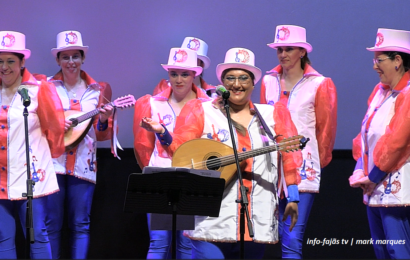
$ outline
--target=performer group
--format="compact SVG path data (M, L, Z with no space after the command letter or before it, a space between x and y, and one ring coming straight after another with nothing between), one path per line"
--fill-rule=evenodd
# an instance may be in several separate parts
M302 247L306 227L315 196L319 191L323 168L331 162L337 127L337 91L332 79L324 76L314 69L308 56L314 48L307 42L305 28L294 25L277 25L273 42L267 45L276 52L278 65L265 74L255 65L256 55L249 49L238 47L227 50L224 61L216 66L217 84L211 85L205 81L203 72L210 66L207 42L195 37L185 37L180 47L171 48L167 63L161 64L168 76L153 89L153 93L127 102L135 106L133 127L135 156L139 166L171 167L174 154L181 145L196 139L208 139L222 143L241 153L269 146L279 147L293 138L300 136L310 139L302 150L290 152L272 151L241 161L240 168L248 202L247 206L254 235L250 235L246 223L243 249L240 240L241 189L236 174L226 182L218 217L194 216L194 229L177 231L175 252L178 259L238 259L244 249L244 258L257 259L263 258L266 245L281 242L282 258L303 258ZM25 233L27 198L22 195L26 192L27 168L34 183L33 194L33 212L34 242L30 246L30 257L37 259L59 259L61 252L61 234L64 218L68 219L70 258L87 259L90 233L90 214L97 173L97 141L112 140L112 152L116 157L117 137L116 102L112 100L112 91L109 83L96 81L81 68L88 56L89 47L84 45L81 33L77 31L62 31L57 36L56 48L51 49L50 61L53 57L60 68L56 75L31 74L24 65L31 53L26 47L25 34L13 31L0 31L0 97L0 259L15 259L16 210ZM358 162L349 179L351 187L362 189L372 238L376 240L405 240L403 244L372 244L378 259L398 258L410 260L410 186L410 113L410 31L379 28L377 32L375 46L366 49L374 53L373 68L381 79L370 95L360 132L353 141L353 156ZM156 230L151 226L160 220L147 213L150 242L146 259L170 259L172 237L171 230ZM25 126L22 114L26 106L28 110L29 154L30 161L27 167L25 143ZM260 104L252 103L251 96L260 81ZM231 136L225 101L228 105L234 131ZM28 107L20 96L26 90L31 101ZM224 100L224 92L229 93L229 100Z

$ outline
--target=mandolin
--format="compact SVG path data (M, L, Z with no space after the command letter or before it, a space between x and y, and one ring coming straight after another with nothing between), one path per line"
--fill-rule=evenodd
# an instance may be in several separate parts
M235 176L237 170L235 162L235 159L232 147L214 140L201 138L202 139L196 139L183 143L174 153L172 160L172 166L185 168L200 169L215 170L221 172L221 178L225 179L225 186L229 184ZM299 135L294 137L284 138L281 142L274 145L259 148L243 152L238 152L238 157L240 162L246 159L275 151L283 151L287 152L292 151L296 151L304 148L309 139Z
M68 110L64 112L66 119L72 120L72 125L68 131L64 134L64 138L65 150L68 151L72 149L78 145L88 132L93 122L92 118L96 115L100 113L100 109L98 107L97 109L87 112L80 111L76 110ZM114 107L123 109L124 108L133 107L136 101L133 95L128 95L118 98L111 102L104 105L103 107L108 104Z

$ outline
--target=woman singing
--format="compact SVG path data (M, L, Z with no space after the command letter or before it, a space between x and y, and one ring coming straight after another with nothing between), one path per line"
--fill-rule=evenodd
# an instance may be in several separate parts
M141 123L144 128L159 135L163 148L170 156L184 142L197 138L204 138L216 140L232 147L231 138L235 138L237 145L236 149L240 151L249 151L253 149L274 145L276 141L280 142L285 137L289 137L297 134L296 128L292 122L288 111L283 104L278 103L273 106L255 104L250 100L255 84L261 79L261 70L255 66L255 57L253 52L244 48L232 48L226 53L225 62L217 66L217 77L230 94L229 100L230 112L235 129L234 136L230 136L226 114L220 103L220 97L214 101L205 102L191 101L184 107L173 133L168 132L164 125L152 118L143 118ZM278 195L283 189L289 202L286 207L284 218L291 217L291 230L297 221L299 194L297 188L297 178L296 169L301 163L301 157L300 152L290 153L283 153L283 160L275 151L258 157L250 158L241 163L241 167L244 185L248 188L249 211L254 230L254 238L250 237L247 228L245 228L245 258L262 258L264 254L265 244L272 244L278 242L278 219L279 215L278 202ZM228 183L224 192L219 217L213 217L195 216L195 230L185 231L185 235L192 239L192 257L196 259L234 259L240 257L239 220L240 205L235 201L241 198L239 190L239 181L235 177L233 182ZM283 163L283 171L281 171L280 163ZM279 178L283 184L278 186ZM275 140L274 135L279 135Z
M24 107L21 97L17 92L20 88L27 89L31 104L27 107L28 111L29 162L32 180L34 181L32 206L33 214L34 244L30 244L30 257L36 259L52 259L51 251L46 226L47 198L59 190L52 159L60 156L64 151L64 117L62 105L54 86L44 81L38 82L25 67L26 60L30 57L31 51L25 48L25 35L18 32L8 31L0 31L2 42L0 46L0 86L1 90L0 125L0 259L16 259L15 239L16 231L14 211L18 212L23 229L26 233L26 199L22 194L27 192L26 182L27 178L27 170L25 138L25 127L23 113Z

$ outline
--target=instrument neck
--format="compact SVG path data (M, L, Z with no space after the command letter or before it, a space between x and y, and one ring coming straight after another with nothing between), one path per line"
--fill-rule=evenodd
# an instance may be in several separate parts
M90 111L82 115L77 118L78 122L79 123L80 123L100 113L100 108L97 108L97 109ZM109 105L114 106L113 102L112 102L105 104L103 107L108 104Z
M239 161L242 161L256 156L265 154L271 152L279 150L277 149L277 145L270 145L272 146L263 147L248 151L242 152L243 153L238 153L238 157ZM222 164L221 166L224 166L229 165L234 163L235 161L234 155L230 155L221 158Z

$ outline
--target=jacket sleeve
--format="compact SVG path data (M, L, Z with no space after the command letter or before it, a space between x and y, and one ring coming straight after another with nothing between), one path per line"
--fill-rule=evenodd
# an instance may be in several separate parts
M296 136L298 133L296 128L293 122L292 122L289 110L282 103L278 102L274 104L274 113L273 115L275 124L274 129L276 134L281 135L277 139L278 143L282 141L285 138ZM282 152L283 164L285 180L287 185L298 185L298 177L297 168L301 166L302 162L302 154L300 150L292 152Z
M64 112L61 101L58 95L54 85L45 81L41 81L39 88L38 95L38 106L37 113L39 118L42 131L45 135L47 139L50 149L52 158L57 158L64 153L65 149L64 142L64 131L65 119Z
M385 134L378 140L373 153L374 163L381 171L389 173L397 170L404 165L404 164L410 156L410 91L404 91L398 95L394 108L395 112L389 124L386 128Z
M361 148L362 144L361 133L360 133L353 139L353 143L352 150L353 157L356 161L356 165L354 171L359 170L363 170L363 163L362 152Z
M167 80L163 79L157 84L158 85L154 88L153 95L154 96L160 93L165 90L165 89L169 87L168 82Z
M353 140L352 150L353 156L353 157L356 161L362 157L362 152L361 148L362 144L361 139L361 133L359 133Z
M100 122L99 117L93 122L94 127L96 135L97 141L103 141L112 139L113 133L113 118L111 115L107 121L108 122L102 123ZM103 106L103 105L108 103L111 102L112 94L112 90L110 85L106 82L98 82L101 87L100 91L99 102L97 106L98 108Z
M187 141L194 139L200 138L202 134L204 127L205 114L203 108L202 103L199 99L194 99L185 104L178 117L176 123L173 133L169 133L172 137L172 142L168 145L162 145L165 150L171 158L178 147ZM158 145L160 145L160 140L158 140Z
M260 103L263 104L267 104L266 97L266 90L265 81L265 77L263 77L261 85L260 99Z
M146 166L148 166L151 156L154 150L155 144L155 134L144 129L144 128L140 127L140 123L143 117L151 118L151 108L150 101L151 95L145 95L137 100L135 104L134 117L133 127L134 141L134 152L138 163L141 169Z
M320 161L320 165L322 168L328 165L332 158L332 151L334 146L336 134L337 124L337 97L336 88L333 82L330 78L325 78L317 90L315 101L316 125L316 136L318 144L319 153Z

